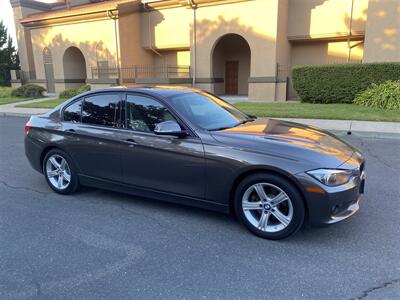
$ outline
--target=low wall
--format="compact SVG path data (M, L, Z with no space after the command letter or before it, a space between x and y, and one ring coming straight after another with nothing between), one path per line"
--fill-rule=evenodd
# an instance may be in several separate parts
M21 81L17 80L11 80L11 87L13 88L17 88L21 86L21 84L22 86Z

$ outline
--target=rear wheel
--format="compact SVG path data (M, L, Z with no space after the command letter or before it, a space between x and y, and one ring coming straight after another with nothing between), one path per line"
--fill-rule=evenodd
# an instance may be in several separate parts
M56 192L62 194L70 194L74 192L78 189L79 185L76 169L73 164L72 160L68 154L61 150L55 149L49 151L46 155L43 162L43 172L45 176L47 182L50 187Z
M258 173L250 176L244 179L239 185L236 190L234 202L236 215L239 219L250 231L259 236L264 238L277 240L282 239L291 235L298 231L304 222L305 212L304 204L301 196L296 188L293 184L283 177L266 173Z

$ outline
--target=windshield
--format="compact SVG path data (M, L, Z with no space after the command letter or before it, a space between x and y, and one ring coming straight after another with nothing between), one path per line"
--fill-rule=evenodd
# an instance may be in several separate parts
M201 92L194 92L192 93L188 93L176 95L169 98L170 102L177 111L197 126L203 129L210 130L220 130L233 127L248 121L252 119L251 118L228 103L210 94Z

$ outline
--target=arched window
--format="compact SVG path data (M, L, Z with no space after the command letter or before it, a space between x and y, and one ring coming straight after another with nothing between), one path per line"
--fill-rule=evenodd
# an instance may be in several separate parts
M43 50L43 57L44 69L46 80L47 92L50 93L54 93L55 91L54 72L53 67L53 63L52 54L49 48L45 47Z
M51 64L53 63L52 58L52 54L49 48L47 47L46 46L43 50L43 60L44 64Z

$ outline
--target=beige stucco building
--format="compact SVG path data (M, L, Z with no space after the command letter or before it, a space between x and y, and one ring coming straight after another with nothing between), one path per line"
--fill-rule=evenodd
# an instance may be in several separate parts
M21 75L22 80L44 85L50 92L59 92L67 88L89 83L94 87L142 84L148 85L161 84L187 85L209 90L219 95L238 95L245 96L254 101L282 101L296 97L290 83L290 70L294 65L366 62L400 61L400 0L118 0L110 1L88 0L59 0L55 3L49 4L31 0L10 0L13 7L22 70ZM21 84L14 73L13 85Z

